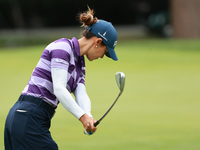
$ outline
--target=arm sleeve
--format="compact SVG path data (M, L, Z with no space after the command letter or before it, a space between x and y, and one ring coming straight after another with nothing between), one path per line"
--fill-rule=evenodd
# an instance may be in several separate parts
M52 75L53 85L54 93L57 98L64 107L66 109L78 119L83 115L85 114L85 111L81 108L79 106L76 102L72 96L66 88L67 82L67 74L68 74L66 70L58 68L52 68L51 71Z
M91 112L91 102L89 97L86 91L85 85L81 83L79 83L74 93L76 100L76 101L78 104L87 114L88 115L91 117L92 117Z

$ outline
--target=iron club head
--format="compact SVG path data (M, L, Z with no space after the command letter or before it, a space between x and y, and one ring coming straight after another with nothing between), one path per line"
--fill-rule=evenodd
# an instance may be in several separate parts
M124 89L125 81L125 74L122 72L117 72L115 75L117 84L120 90L121 93Z

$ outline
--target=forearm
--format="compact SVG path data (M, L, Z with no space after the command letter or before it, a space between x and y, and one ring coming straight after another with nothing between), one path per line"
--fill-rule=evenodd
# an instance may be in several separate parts
M84 84L80 83L79 83L74 93L75 97L76 97L76 101L78 104L87 114L88 115L91 117L92 117L91 112L91 102L89 96L87 94L86 89Z
M53 68L52 69L52 77L53 81L54 93L57 98L64 107L66 109L78 119L80 119L81 116L85 114L85 111L79 107L79 105L77 104L72 96L66 88L67 80L67 71L63 69Z

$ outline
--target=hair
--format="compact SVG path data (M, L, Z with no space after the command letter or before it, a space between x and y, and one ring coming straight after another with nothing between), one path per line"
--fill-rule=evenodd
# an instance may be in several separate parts
M78 18L80 22L81 24L82 22L82 27L86 27L90 26L89 27L96 23L98 20L98 18L96 17L94 17L94 11L93 9L91 10L88 5L88 10L86 12L80 13L78 14ZM87 39L89 39L95 36L93 33L86 29L82 32L82 35ZM102 42L101 41L102 45L106 45Z
M78 14L79 18L79 20L82 24L83 27L91 26L98 21L97 17L94 17L94 10L91 10L88 5L88 11L81 13Z

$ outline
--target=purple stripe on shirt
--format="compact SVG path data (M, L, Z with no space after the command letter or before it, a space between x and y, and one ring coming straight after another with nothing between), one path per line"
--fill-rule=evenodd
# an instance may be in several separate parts
M30 93L39 94L41 95L41 93L38 87L34 85L29 85L28 90L26 90Z
M71 65L70 67L69 65L68 72L71 74L72 73L75 68L75 67Z
M63 50L55 49L57 50L53 50L50 52L51 58L59 58L64 60L68 62L70 61L70 56L68 52L64 50Z
M72 78L71 76L67 83L69 85L70 85L71 92L72 92L76 89L77 85L76 81L75 83L73 76Z
M79 57L80 55L80 51L79 44L78 40L74 37L72 39L75 51L76 52Z
M51 74L52 73L48 71L41 68L36 67L32 75L35 76L40 77L49 81L52 82Z
M41 57L41 58L45 59L49 61L51 61L50 54L49 56L49 51L45 49L42 54Z
M79 82L80 83L85 84L85 82L82 78Z
M70 77L70 78L67 83L68 85L72 85L73 83L73 77Z

